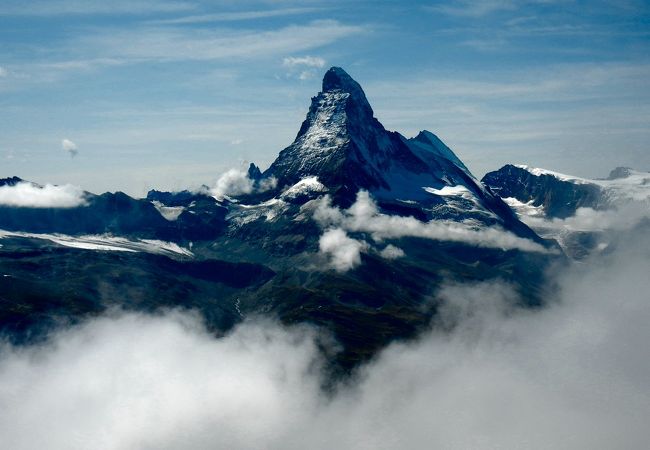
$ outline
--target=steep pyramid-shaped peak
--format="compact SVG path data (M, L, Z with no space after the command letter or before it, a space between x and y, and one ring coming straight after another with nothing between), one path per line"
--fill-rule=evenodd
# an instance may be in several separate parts
M339 67L332 67L325 73L322 84L322 91L327 92L335 90L341 90L348 93L352 93L363 92L361 87L346 71Z
M349 95L349 96L353 101L358 106L365 110L371 117L373 114L372 109L368 101L362 88L346 71L339 67L333 67L328 70L324 76L322 84L322 93L326 94L334 92L341 92Z

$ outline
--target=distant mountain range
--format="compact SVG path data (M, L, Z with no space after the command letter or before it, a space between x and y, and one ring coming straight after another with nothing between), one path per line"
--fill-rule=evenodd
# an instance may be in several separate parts
M577 258L585 257L599 247L607 246L612 239L610 232L612 228L631 225L637 220L644 221L650 209L650 173L621 167L612 170L606 179L586 179L547 170L520 165L507 165L498 170L487 174L483 177L482 182L503 199L518 215L525 222L543 237L556 240L569 256Z
M478 181L452 151L434 133L423 131L411 139L385 129L375 117L361 86L341 68L328 70L293 143L284 149L265 172L253 164L245 171L233 171L219 181L217 188L177 192L150 191L146 199L134 199L123 193L93 194L60 187L42 186L13 177L0 180L0 295L0 329L16 343L42 338L50 328L71 323L113 307L151 311L171 307L198 309L215 333L223 332L246 317L269 314L285 323L311 322L332 334L342 345L342 351L332 357L334 369L347 371L393 340L407 338L428 325L438 306L436 292L442 282L505 279L518 286L530 306L543 302L544 272L549 263L565 261L568 247L551 234L535 232L543 228L527 219L553 220L573 217L579 209L608 210L629 198L647 202L650 174L619 168L606 180L585 180L527 167L507 165Z

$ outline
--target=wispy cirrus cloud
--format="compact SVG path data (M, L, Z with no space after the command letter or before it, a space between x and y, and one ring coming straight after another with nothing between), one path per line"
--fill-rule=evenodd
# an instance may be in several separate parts
M184 1L164 0L160 1L150 0L115 0L108 2L100 0L55 0L26 2L18 0L5 0L0 6L0 16L53 16L76 15L144 14L153 13L168 13L192 10L197 6L193 3Z
M439 72L415 75L398 83L368 83L364 87L377 115L388 129L396 129L408 135L433 127L461 157L474 173L481 174L517 159L524 149L531 164L575 173L588 177L599 177L620 164L643 169L650 164L650 157L646 145L650 123L648 102L636 100L649 98L650 65L643 62L611 62L604 64L575 63L552 66L552 70L483 71L461 77ZM553 161L549 149L564 149L574 155L572 162L558 156ZM488 151L494 158L485 158Z
M312 78L325 63L322 58L310 56L290 57L284 56L320 48L348 38L366 33L372 29L369 25L352 25L333 20L317 20L300 25L288 25L259 32L249 29L230 28L209 30L182 26L153 26L145 24L131 28L99 28L90 33L70 39L64 39L52 42L47 51L43 49L39 54L65 55L60 59L55 56L34 58L27 61L16 61L11 64L12 83L2 83L0 90L17 91L38 84L58 83L80 74L137 64L165 63L181 61L191 61L232 62L233 57L242 63L256 63L265 60L284 58L292 76L303 79ZM9 74L9 70L0 73L0 79Z
M560 0L451 0L453 1L439 2L433 5L426 6L425 9L432 12L439 13L460 18L482 18L489 15L502 12L513 12L534 6L545 6L563 2Z
M514 0L458 0L454 1L441 3L425 7L426 10L447 15L463 17L480 17L501 11L512 11L517 9L518 3Z
M201 14L165 19L155 20L148 22L154 24L161 24L176 25L221 22L231 22L253 20L282 17L300 15L316 12L321 10L320 8L310 7L302 7L298 8L285 8L262 10L256 10Z
M290 54L320 47L348 37L364 33L369 29L366 25L350 25L334 20L316 20L303 25L289 25L281 28L264 31L238 30L218 30L190 29L175 27L154 27L146 26L130 30L115 30L99 32L80 42L76 42L75 47L82 48L85 54L95 52L106 58L125 59L132 62L147 61L213 60L237 58L271 57L275 55Z

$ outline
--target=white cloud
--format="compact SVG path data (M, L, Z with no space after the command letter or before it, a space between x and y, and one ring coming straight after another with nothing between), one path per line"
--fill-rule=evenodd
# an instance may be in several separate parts
M314 219L324 226L337 226L349 232L361 232L370 233L374 240L380 242L386 239L395 239L405 237L416 237L444 241L461 242L485 248L497 248L507 250L516 249L524 251L545 253L549 251L541 245L531 240L519 237L496 226L486 227L473 227L467 224L453 221L433 220L429 222L422 222L412 217L393 216L380 213L377 206L366 191L360 191L354 204L347 211L341 211L337 208L332 207L328 196L324 196L314 212Z
M267 10L228 12L212 14L206 14L187 16L178 18L150 21L150 23L163 24L190 24L199 23L224 22L252 20L275 17L281 17L293 15L299 15L317 11L320 9L303 7L300 8L284 8Z
M539 4L548 4L557 3L561 0L455 0L443 2L440 4L425 7L426 10L438 13L465 18L481 18L495 13L504 12L512 12Z
M314 335L304 329L286 329L270 324L245 323L223 338L213 338L196 318L173 313L154 317L131 314L104 317L53 335L46 345L21 348L6 346L0 350L0 431L4 446L15 450L108 448L116 450L185 448L189 450L262 448L275 449L455 449L478 448L573 449L645 448L650 436L646 421L650 413L650 304L645 293L650 292L650 241L646 233L633 241L634 245L602 259L572 266L558 279L559 293L544 309L522 310L512 305L518 300L514 290L505 284L449 285L440 292L443 307L436 322L438 328L416 342L393 344L362 369L355 380L327 395L322 393Z
M393 245L389 244L385 248L381 250L380 254L383 258L390 259L394 259L399 258L405 256L405 254L403 250Z
M283 66L293 68L297 66L309 67L318 68L323 68L326 62L323 58L317 57L307 56L302 57L285 57L283 60Z
M546 219L541 217L521 216L521 220L531 227L542 229L564 230L572 232L577 231L589 232L592 231L605 231L610 230L617 231L629 229L635 226L641 221L645 219L650 219L650 202L633 202L615 209L605 210L595 210L591 208L578 208L573 216L563 219Z
M257 183L253 180L249 178L247 169L242 168L240 169L234 168L228 170L219 177L214 187L210 190L210 194L219 200L221 200L226 197L252 193L255 192L265 192L277 187L277 178L272 176L267 178L262 179Z
M307 332L288 332L269 326L244 326L222 340L212 339L196 318L172 314L164 318L133 315L96 320L70 332L60 334L50 345L35 352L15 349L4 352L0 376L6 383L0 389L0 403L12 409L11 417L3 414L0 424L4 446L15 449L104 448L118 449L135 448L228 448L263 447L270 436L300 418L305 392L316 392L315 378L307 377L309 364L314 356L314 345ZM38 423L48 427L35 433L29 429ZM248 413L252 419L248 424L239 422ZM40 375L32 370L38 368L43 371Z
M367 248L367 243L350 238L341 228L334 228L326 231L319 239L319 247L320 251L330 257L331 265L338 271L344 272L357 266L361 263L360 253Z
M252 192L254 187L254 181L249 178L248 174L245 170L235 169L230 169L219 177L215 185L211 190L211 194L216 198L220 200L227 196L234 196L244 194L248 194Z
M71 157L75 157L78 153L78 148L76 144L72 141L66 138L62 140L61 145L62 149L70 154Z
M326 62L323 58L310 56L305 56L303 57L285 57L283 60L283 66L289 69L287 75L291 77L294 76L301 80L305 80L310 79L316 76L318 72L318 69L322 69L325 66Z
M4 68L0 66L0 78L6 77L8 75L8 71Z
M27 182L21 182L13 186L0 186L0 205L16 207L51 208L70 208L84 205L86 203L84 191L80 187L69 185L63 185L59 186L48 184L40 186Z

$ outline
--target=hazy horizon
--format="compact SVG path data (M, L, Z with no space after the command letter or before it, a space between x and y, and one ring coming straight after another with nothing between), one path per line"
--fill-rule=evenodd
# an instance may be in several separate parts
M214 183L219 174L246 161L266 168L283 148L291 143L328 66L342 66L363 86L377 117L387 128L411 137L424 128L439 135L478 177L507 163L522 163L586 177L604 177L617 165L650 171L650 63L648 21L650 10L646 2L508 0L431 2L256 2L142 1L102 3L64 0L49 2L4 2L0 9L2 45L0 52L0 177L16 175L39 183L71 183L93 192L121 190L140 197L151 188L176 190Z

